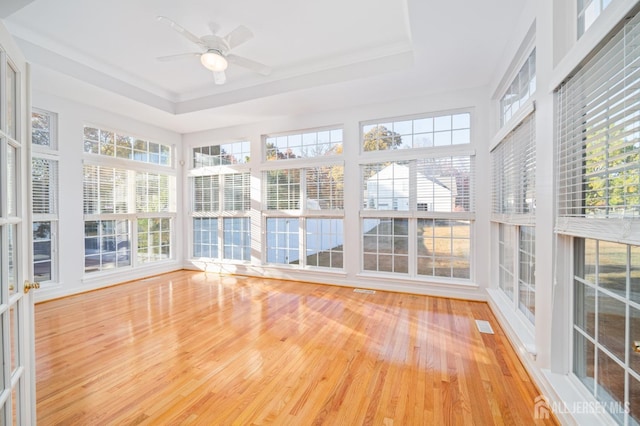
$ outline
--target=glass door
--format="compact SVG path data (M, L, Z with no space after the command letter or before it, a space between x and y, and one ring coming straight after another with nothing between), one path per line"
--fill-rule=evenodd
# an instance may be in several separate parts
M25 280L28 276L29 221L27 215L30 199L28 195L28 141L29 131L26 125L29 108L27 99L27 64L7 32L0 24L0 337L2 364L0 371L0 422L5 425L31 425L36 423L35 414L33 304L31 284Z

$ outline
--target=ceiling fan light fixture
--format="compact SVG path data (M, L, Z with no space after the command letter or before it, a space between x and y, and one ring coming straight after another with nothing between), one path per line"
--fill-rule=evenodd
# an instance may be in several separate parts
M213 49L211 49L201 55L201 62L203 66L212 71L217 72L226 70L228 66L228 62L224 56L220 52Z

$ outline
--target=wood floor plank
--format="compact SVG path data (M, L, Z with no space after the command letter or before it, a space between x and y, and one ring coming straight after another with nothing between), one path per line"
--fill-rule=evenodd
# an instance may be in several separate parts
M371 294L355 293L349 288L256 278L221 276L190 271L181 271L36 305L37 416L39 424L91 425L104 424L133 425L186 424L352 424L375 425L439 424L533 424L534 398L539 394L486 304L387 292ZM474 320L487 319L497 334L479 334Z

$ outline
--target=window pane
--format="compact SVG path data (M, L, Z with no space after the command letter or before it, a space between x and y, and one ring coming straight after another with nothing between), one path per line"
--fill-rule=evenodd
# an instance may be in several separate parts
M130 228L129 221L111 220L99 220L97 221L85 221L85 273L123 267L131 265L130 238Z
M7 212L8 216L17 216L17 178L18 178L16 165L18 161L17 155L18 151L13 145L7 145L7 156L6 160L7 170L7 184L6 188L7 194Z
M306 169L306 195L307 193L306 206L306 210L340 210L344 208L344 166L322 166L320 167Z
M521 108L533 93L531 89L535 89L535 67L531 65L535 63L535 49L534 49L517 74L506 92L501 99L500 103L501 107L501 126L507 123L512 116Z
M611 297L602 292L598 292L598 342L615 355L620 361L624 361L625 347L625 320L626 316L625 307L625 303Z
M7 133L11 138L16 139L17 133L17 93L18 77L17 73L10 64L7 64L6 81L6 110L7 114L6 119L7 120L6 127Z
M35 214L53 214L57 213L57 181L58 161L40 158L32 158L32 212Z
M224 258L227 259L249 261L250 259L251 240L250 231L250 218L223 218L223 224L224 232L223 236L224 246Z
M218 218L194 218L194 237L193 256L197 258L218 258Z
M390 162L362 165L363 185L363 203L365 209L378 210L399 210L404 211L409 210L410 172L409 164L406 162Z
M272 210L296 210L300 208L300 170L296 169L289 169L287 170L277 170L264 172L263 177L265 182L266 194L266 201L267 209Z
M506 224L499 224L499 286L511 300L514 298L515 269L514 258L515 243L513 233L514 227Z
M417 211L446 212L466 212L474 210L471 195L471 185L473 164L471 157L441 157L416 160L416 180L415 184L417 195Z
M317 219L307 219L306 224L306 261L308 266L335 268L343 268L343 238L344 232L342 219Z
M215 212L219 211L220 205L219 200L220 196L219 189L219 175L214 175L212 176L196 176L193 181L194 189L194 193L193 197L194 207L193 205L194 212Z
M470 275L470 221L452 221L428 219L419 219L417 223L417 233L418 275L461 278L469 279Z
M299 264L299 219L295 218L267 218L266 221L267 228L266 232L267 244L267 262L281 264Z
M629 376L629 383L630 387L629 392L629 406L630 416L638 423L640 423L640 382L636 380L633 376ZM632 424L633 419L629 424Z
M585 285L576 279L574 282L574 301L575 299L574 321L575 325L579 327L591 337L595 338L596 293L595 289L590 286Z
M623 406L625 399L624 395L625 391L625 376L624 369L617 363L602 351L598 349L598 382L596 398L603 403L608 412L621 424L624 420L624 412L622 408L616 410L615 408Z
M230 174L224 175L224 205L223 209L226 211L245 211L250 209L251 198L250 197L250 177L249 173L244 173L240 174Z
M137 252L137 261L140 263L147 263L156 262L162 260L170 259L171 255L171 223L170 219L158 218L146 218L137 220L137 239L138 243Z
M636 302L640 302L640 246L630 246L630 290L631 300Z
M42 146L53 148L51 138L51 118L50 114L46 113L33 112L31 121L32 129L32 144Z
M595 379L595 346L579 332L574 330L574 349L573 370L578 378L592 394L594 393Z
M388 218L383 219L363 219L363 269L370 271L408 273L408 219Z
M630 331L629 354L629 362L630 366L636 373L640 374L640 310L638 310L633 307L629 307L630 313Z
M519 308L530 321L534 322L535 314L535 227L521 226L519 230Z
M42 282L52 280L52 250L51 227L51 222L33 222L33 232L32 236L33 240L33 258L34 262L33 266L34 272L34 280L37 282Z
M606 288L618 294L623 297L626 297L626 287L627 281L626 277L627 271L627 245L602 241L598 241L598 283L600 287Z

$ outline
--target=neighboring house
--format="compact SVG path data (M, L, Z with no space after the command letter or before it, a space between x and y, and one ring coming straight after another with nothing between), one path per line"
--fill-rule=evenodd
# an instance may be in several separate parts
M409 210L409 178L410 170L408 166L392 163L379 172L373 175L367 180L365 197L366 203L366 208L377 210ZM417 209L421 211L427 211L450 212L455 211L457 191L456 178L452 176L428 176L421 172L417 172L416 185Z

